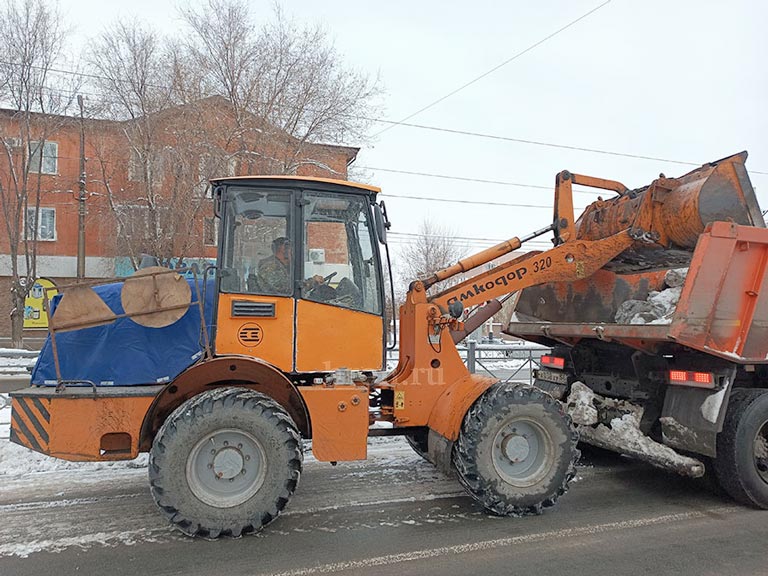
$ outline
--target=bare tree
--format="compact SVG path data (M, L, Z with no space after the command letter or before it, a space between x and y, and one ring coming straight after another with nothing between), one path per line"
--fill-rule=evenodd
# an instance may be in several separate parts
M207 0L198 8L187 7L182 14L192 33L188 37L187 50L203 74L201 82L207 92L225 97L232 104L237 128L237 138L249 170L277 173L294 173L303 165L313 165L331 169L318 154L319 149L308 144L321 141L347 142L351 139L358 143L363 140L380 91L379 81L345 66L325 31L318 25L301 27L276 7L273 21L261 27L257 26L245 0Z
M399 264L398 276L400 280L399 284L404 293L412 280L424 278L445 267L453 264L464 256L465 250L457 243L451 230L427 219L422 221L418 234L413 241L405 245L400 252L398 260ZM431 292L437 292L457 283L459 279L449 279L435 285L431 288Z
M119 123L122 140L129 151L129 183L116 181L114 142L105 141L97 154L101 180L119 231L117 251L129 256L136 266L142 252L150 252L164 263L202 250L198 222L208 207L206 183L210 177L243 173L295 173L307 164L331 171L327 148L314 145L325 138L340 143L347 137L358 137L369 123L365 118L379 89L377 83L343 65L326 34L318 27L301 28L276 9L272 23L259 27L244 0L205 0L200 7L181 10L189 32L180 40L164 37L139 21L119 22L107 29L91 46L91 62L108 116Z
M138 267L142 254L151 254L165 266L175 259L181 261L191 253L202 254L200 218L210 203L206 203L207 177L227 163L226 155L217 141L218 133L206 120L216 103L200 100L196 86L185 73L190 67L178 50L152 29L135 20L117 23L103 32L93 45L91 63L97 74L102 94L108 95L103 102L108 115L116 121L117 138L99 140L96 150L99 178L106 191L107 201L117 224L118 236L115 250L129 257L134 267ZM115 158L124 158L128 164L128 182L115 182L119 166Z
M77 92L76 77L66 80L56 75L54 70L61 57L66 36L57 7L46 0L7 0L0 10L0 84L0 100L8 119L0 136L0 203L3 213L10 260L11 294L11 339L14 346L22 346L24 311L24 301L37 275L38 242L47 232L48 223L41 218L40 206L43 176L52 177L56 174L57 149L48 139L70 119L64 115L70 110Z

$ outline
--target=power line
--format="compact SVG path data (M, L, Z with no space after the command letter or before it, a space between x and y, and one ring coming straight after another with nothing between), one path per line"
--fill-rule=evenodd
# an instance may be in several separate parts
M561 149L599 154L620 157L700 167L702 164L693 162L628 153L562 144L526 139L448 128L379 119L370 119L376 122L384 123L431 131L503 141ZM768 171L749 170L750 174L768 175Z
M605 6L613 0L606 0L606 1L579 17L551 33L547 36L515 54L506 60L438 99L423 107L390 126L380 131L373 136L375 137L404 122L429 109L461 91L505 66L566 30Z
M486 242L490 242L496 244L503 242L508 239L495 239L487 238L469 237L454 235L424 234L420 233L398 232L389 232L388 235L391 234L399 236L403 236L423 238L455 239L460 240L465 240Z
M530 208L541 209L552 209L554 205L540 205L532 204L510 203L487 201L479 201L455 199L427 197L408 195L402 195L385 193L384 197L413 200L434 201L438 202L464 204L479 205L501 206L508 207ZM575 207L574 211L579 211L579 209Z
M459 181L501 185L525 188L545 190L552 192L554 191L554 186L548 186L528 184L468 177L438 174L378 167L358 166L359 169L392 173L427 177ZM591 194L598 194L611 193L611 191L573 190L574 193Z
M379 118L349 115L348 117L377 123L387 124L391 127L400 126L430 131L531 145L591 153L604 155L698 167L703 166L700 163L608 150L534 140L463 130L405 122L414 114L400 121L395 121ZM549 187L470 178L465 178L381 168L361 167L367 169L440 178L534 188L552 189ZM130 80L68 70L51 68L52 72L122 83L131 83ZM105 94L99 94L78 90L79 93L99 98L103 102L111 104L123 105L124 103L114 99L105 98ZM21 67L25 64L0 60L0 65L7 65ZM768 175L768 170L749 170L749 174ZM46 90L63 94L63 89L45 86ZM168 86L146 84L147 86L159 89L170 90ZM609 0L592 11L596 10L613 0ZM38 66L30 66L31 68L42 69Z

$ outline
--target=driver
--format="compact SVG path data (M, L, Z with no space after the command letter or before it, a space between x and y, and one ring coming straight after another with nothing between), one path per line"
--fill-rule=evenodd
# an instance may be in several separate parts
M272 243L271 247L273 255L261 260L258 266L259 284L263 290L277 294L289 294L292 292L291 281L291 274L292 252L290 240L286 237L278 237ZM316 275L307 280L314 285L318 285L323 283L323 277Z

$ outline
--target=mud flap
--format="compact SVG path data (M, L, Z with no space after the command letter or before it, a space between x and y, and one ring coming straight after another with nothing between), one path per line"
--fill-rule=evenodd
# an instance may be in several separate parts
M434 464L440 471L448 476L453 477L456 475L455 469L452 463L452 453L454 442L429 428L428 437L428 443L429 449L428 456L428 460Z
M716 457L716 441L718 433L722 430L731 389L735 378L735 367L723 380L721 387L715 390L680 386L668 386L661 417L662 431L664 443L678 449L697 453L712 457Z

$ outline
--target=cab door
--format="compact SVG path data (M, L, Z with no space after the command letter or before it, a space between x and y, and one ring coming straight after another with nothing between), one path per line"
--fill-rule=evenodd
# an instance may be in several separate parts
M294 355L295 269L290 241L294 234L294 192L264 188L232 186L224 204L219 273L219 293L215 347L217 354L242 354L260 358L287 372L294 371ZM278 256L288 261L283 264Z
M384 328L381 272L368 195L358 194L304 191L301 203L300 236L303 250L299 264L303 280L300 285L296 311L296 333L295 366L297 372L331 371L341 368L356 370L379 370L383 368L384 348Z

